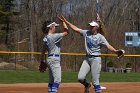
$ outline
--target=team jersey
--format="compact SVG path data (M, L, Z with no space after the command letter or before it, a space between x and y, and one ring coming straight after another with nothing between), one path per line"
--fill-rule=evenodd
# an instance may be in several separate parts
M101 54L101 50L102 46L107 46L105 45L109 44L105 38L104 36L99 33L98 32L95 36L91 31L87 30L80 30L80 33L84 36L85 40L85 48L88 56L89 55L97 55Z
M60 41L62 40L63 34L64 33L50 33L46 35L43 39L43 40L48 52L48 55L53 55L51 54L56 55L60 55Z

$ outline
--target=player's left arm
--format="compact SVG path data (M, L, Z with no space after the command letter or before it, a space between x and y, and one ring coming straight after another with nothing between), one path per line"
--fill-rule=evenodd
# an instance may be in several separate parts
M124 55L125 51L122 49L116 50L113 46L109 44L107 40L106 40L104 36L101 36L101 41L104 46L105 44L108 49L116 54L117 54L118 58L122 57ZM101 31L101 34L104 35L105 35L105 27L102 21L101 20L99 15L97 13L97 21L99 25L99 31Z
M107 48L112 51L116 54L118 58L122 58L120 57L124 56L125 51L123 49L119 49L117 50L112 46L109 44L108 43Z
M113 45L108 44L106 45L109 50L115 53L118 51L112 46Z
M109 50L115 53L116 53L117 50L111 45L110 45L106 39L103 35L100 35L101 40L101 44L105 45Z

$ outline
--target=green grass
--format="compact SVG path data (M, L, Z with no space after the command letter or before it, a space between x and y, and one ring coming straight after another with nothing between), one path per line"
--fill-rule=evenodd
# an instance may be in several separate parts
M38 71L22 71L6 70L0 70L0 83L41 83L48 82L48 74L47 72L43 73L41 73ZM101 75L100 81L103 82L140 82L140 73L114 73L102 72ZM77 82L77 74L79 73L75 72L63 72L62 75L62 82ZM88 81L91 81L91 78L90 73L87 77Z
M101 82L140 82L140 73L108 73L106 72L105 74L105 72L101 74Z
M45 74L46 73L42 73L35 71L21 71L7 70L4 70L0 71L0 83L27 83L31 82L29 83L40 82L47 82L48 78L47 73Z

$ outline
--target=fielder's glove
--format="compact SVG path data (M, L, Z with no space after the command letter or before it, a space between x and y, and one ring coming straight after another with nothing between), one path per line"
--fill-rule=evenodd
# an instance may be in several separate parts
M116 51L117 57L120 58L123 56L124 56L125 51L122 49L120 49Z
M45 72L47 67L47 63L42 61L40 62L39 71L41 72Z

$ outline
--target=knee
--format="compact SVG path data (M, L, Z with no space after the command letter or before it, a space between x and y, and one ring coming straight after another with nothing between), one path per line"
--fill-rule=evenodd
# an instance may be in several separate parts
M79 82L83 82L85 79L83 76L79 75L78 76L78 80Z
M84 81L84 79L78 79L78 82L83 83Z
M78 76L78 81L83 81L85 78L85 76L79 75Z
M84 75L80 74L78 74L78 81L81 83L85 82L85 80L86 80Z

